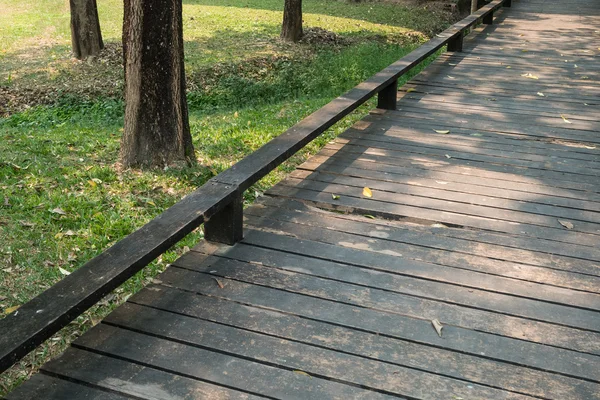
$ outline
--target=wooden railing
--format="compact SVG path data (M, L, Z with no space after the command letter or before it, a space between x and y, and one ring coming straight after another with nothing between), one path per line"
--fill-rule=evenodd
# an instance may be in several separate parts
M337 122L374 96L378 94L378 109L396 109L397 79L447 44L449 51L461 51L464 33L479 21L489 24L493 23L493 12L503 6L510 6L510 0L495 0L446 30L404 57L315 112L233 166L215 177L141 228L120 241L0 321L0 372L5 370L97 302L203 223L206 240L232 244L242 239L243 231L243 192Z

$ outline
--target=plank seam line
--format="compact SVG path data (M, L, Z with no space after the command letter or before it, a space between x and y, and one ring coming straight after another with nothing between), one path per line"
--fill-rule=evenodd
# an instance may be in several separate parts
M301 368L290 367L265 360L254 358L250 356L238 354L232 352L203 345L199 343L195 343L182 339L167 336L157 333L149 332L119 324L104 321L101 323L124 330L133 332L180 344L189 347L199 348L207 351L221 354L235 358L242 359L250 362L264 365L275 368L292 372ZM420 399L392 392L388 390L380 389L335 378L321 374L313 373L309 370L305 370L309 372L311 377L325 380L341 384L352 387L355 387L374 392L380 393L407 400L420 400Z
M595 380L588 378L534 366L523 364L513 361L496 358L476 352L470 352L453 348L446 347L418 340L370 330L331 321L327 321L269 307L261 306L256 304L229 299L225 297L213 295L182 288L162 284L157 285L152 286L162 286L171 289L204 297L215 298L250 307L296 317L304 320L317 322L342 328L379 336L399 341L403 341L428 347L484 359L516 366L559 375L571 378L587 381L593 383L600 383L600 380ZM256 284L249 284L259 286L272 290L281 290ZM568 349L560 349L576 354L581 352ZM335 301L325 299L317 298L322 301L331 302ZM313 296L297 293L293 294L309 297ZM350 305L352 307L362 308L360 306ZM131 299L127 301L137 304ZM520 340L518 339L508 338L511 340Z
M100 391L108 393L113 393L127 398L139 400L146 400L145 398L137 396L131 394L118 391L118 390L98 385L65 375L58 373L46 370L42 367L39 371L40 374L66 381L79 385L99 390Z
M383 310L358 304L350 303L339 300L324 299L315 295L298 292L296 292L282 288L273 287L263 284L256 283L236 278L213 274L206 272L193 270L173 264L171 267L182 269L191 272L215 277L215 276L237 282L243 283L280 291L328 301L354 307L370 310L377 312L401 316L407 318L430 322L430 320L425 318L419 318L415 316L403 314L387 310ZM597 354L585 351L566 348L561 346L544 343L540 343L524 339L502 335L496 333L483 331L478 329L468 328L450 324L446 324L460 329L469 330L477 332L520 341L551 347L578 353L587 354L593 356L600 356ZM581 330L578 328L574 328L572 329Z
M226 326L244 331L288 341L308 346L322 349L348 355L355 357L383 363L385 364L422 372L433 375L436 375L451 379L487 387L513 393L516 393L537 398L544 399L544 397L526 393L485 383L468 380L468 379L437 372L414 366L403 365L398 362L383 360L366 355L351 352L310 342L251 329L211 319L184 313L143 303L139 303L129 300L128 302L144 307L171 313L185 317L209 322L220 325ZM104 323L127 329L126 327L112 322L104 322ZM250 307L261 308L229 300L224 300L230 302L239 304ZM295 315L277 311L279 313L299 317ZM320 321L322 324L327 322ZM197 295L207 297L201 294Z

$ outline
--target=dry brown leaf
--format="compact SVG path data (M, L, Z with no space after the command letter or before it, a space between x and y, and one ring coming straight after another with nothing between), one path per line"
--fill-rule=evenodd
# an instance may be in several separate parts
M439 337L442 337L442 332L443 326L438 319L435 319L431 321L432 325L436 331Z
M564 227L570 230L574 228L574 224L569 221L562 220L558 220L559 223Z
M224 288L224 284L218 279L217 278L213 278L216 282L219 287L219 288L223 289Z
M63 210L62 209L57 207L58 208L55 208L49 211L52 213L58 214L61 215L66 215L67 213Z
M19 221L20 225L24 227L34 227L35 225L35 224L30 222L24 221Z
M362 192L363 196L370 198L372 198L372 192L370 188L366 187L364 187Z

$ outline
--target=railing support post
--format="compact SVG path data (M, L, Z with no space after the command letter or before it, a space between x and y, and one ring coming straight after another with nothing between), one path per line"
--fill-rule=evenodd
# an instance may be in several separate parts
M397 98L398 82L399 81L395 80L378 93L378 101L377 108L382 109L392 110L396 110L397 106Z
M457 52L461 52L463 48L463 40L464 32L460 31L458 34L448 41L447 45L447 49L448 51Z
M512 0L504 0L503 5L503 7L511 7L512 3Z
M493 11L484 16L483 20L483 24L490 25L494 24L493 23Z
M239 241L243 238L243 195L239 194L232 202L220 211L212 216L204 225L204 238L209 241L232 245Z

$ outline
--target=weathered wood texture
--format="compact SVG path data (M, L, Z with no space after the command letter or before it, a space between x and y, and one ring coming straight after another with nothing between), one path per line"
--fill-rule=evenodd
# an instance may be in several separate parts
M61 357L43 366L42 372L7 397L14 400L43 394L47 398L123 398L420 399L527 399L600 400L600 112L597 57L600 46L600 5L592 0L572 0L568 2L514 1L511 8L497 10L495 22L464 38L462 53L445 54L398 92L397 109L377 109L306 162L244 213L244 237L233 246L203 241L168 268L156 282L135 295L79 340ZM232 218L211 220L218 225L239 225L239 208ZM248 176L261 173L251 159L241 171ZM443 325L440 337L431 324L435 318ZM240 191L231 189L230 200L239 199ZM365 185L372 190L372 198L362 194ZM232 189L241 182L225 179Z

